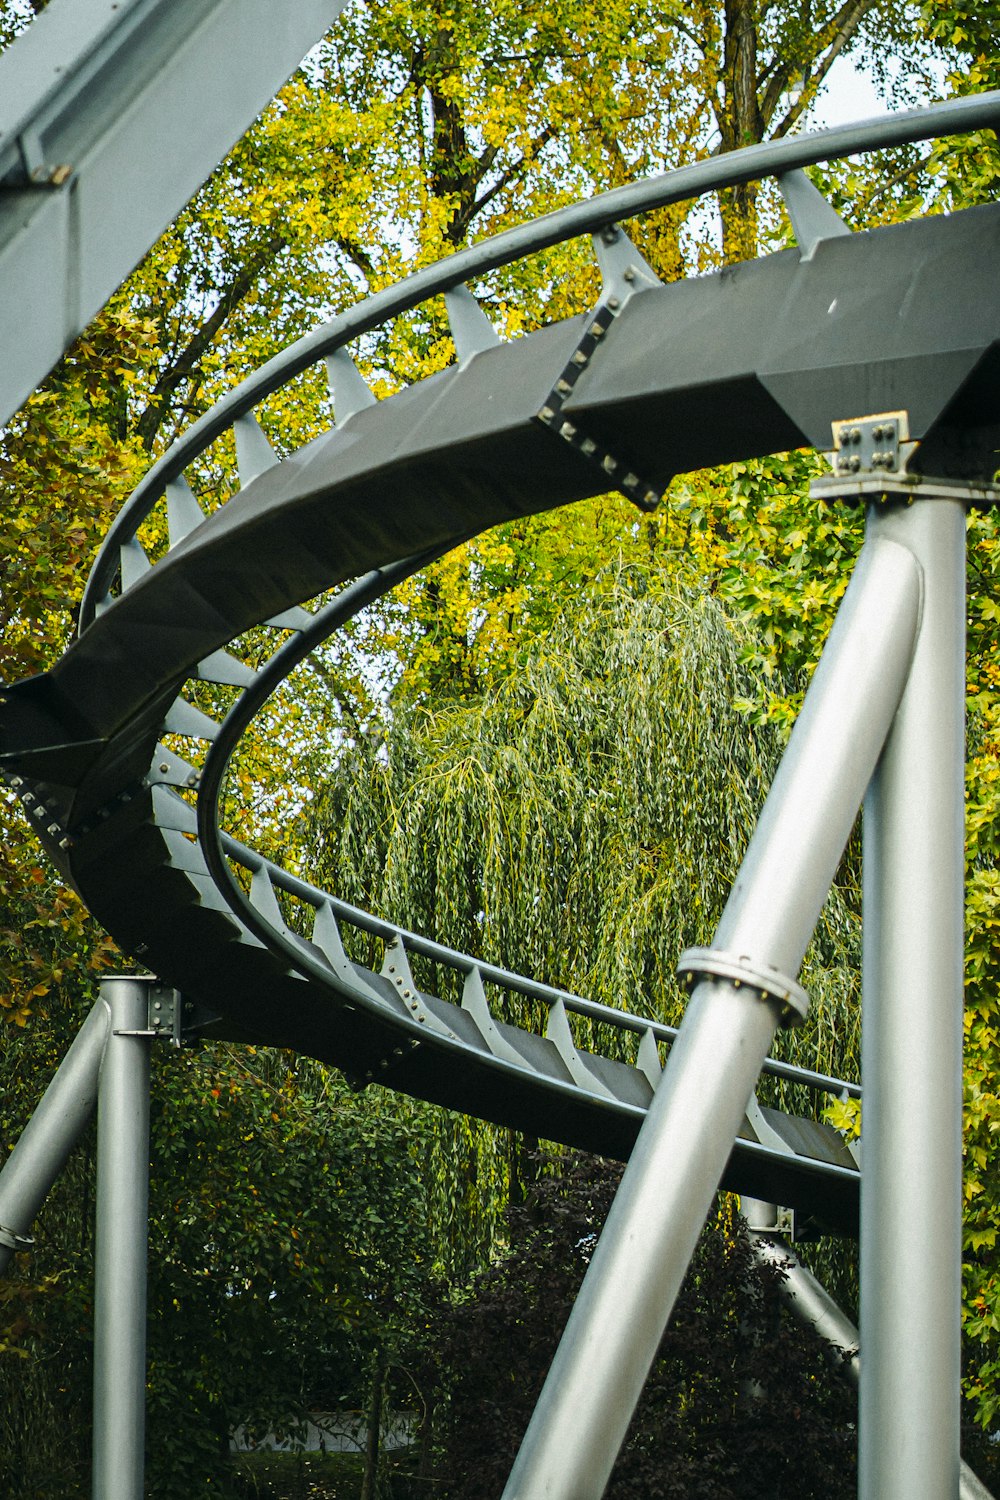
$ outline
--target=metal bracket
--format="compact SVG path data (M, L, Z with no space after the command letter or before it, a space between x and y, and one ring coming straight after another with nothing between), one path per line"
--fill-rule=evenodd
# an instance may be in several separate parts
M27 124L18 135L16 143L24 181L18 186L59 188L65 186L74 175L75 170L72 165L64 163L53 163L46 160L40 134Z
M1000 506L1000 489L997 485L912 473L899 472L882 476L870 473L847 478L833 472L810 483L810 494L813 498L829 502L840 501L856 505L871 502L882 505L894 502L910 505L917 501L959 500L971 509L987 509Z
M832 466L839 477L873 474L899 474L904 472L918 445L909 439L909 420L907 411L895 411L835 422L832 426L833 438Z
M618 226L610 225L593 238L604 277L603 295L585 331L536 417L537 421L551 430L590 463L599 468L619 492L645 512L654 512L662 499L662 492L635 472L629 464L582 431L577 423L563 416L563 408L580 377L590 364L613 322L634 292L661 283Z
M781 1024L787 1027L799 1024L807 1016L809 1005L808 995L799 984L770 966L758 963L747 956L716 949L690 948L682 952L677 969L677 976L689 990L702 978L718 979L730 982L737 989L744 987L756 992L760 1000L776 999L779 1003Z
M167 1040L176 1048L194 1046L197 1033L219 1018L217 1014L183 997L179 991L153 980L147 980L147 1028L128 1030L115 1029L113 1035Z
M908 412L901 410L832 422L833 448L827 455L833 472L812 481L809 493L816 499L854 503L900 501L909 505L918 499L960 500L970 507L991 507L1000 504L1000 487L989 483L910 472L909 466L921 444L910 438Z

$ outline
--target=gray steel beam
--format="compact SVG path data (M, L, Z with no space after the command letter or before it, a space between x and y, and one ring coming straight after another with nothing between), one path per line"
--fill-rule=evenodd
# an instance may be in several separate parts
M101 991L110 1008L111 1031L101 1072L98 1111L97 1192L95 1251L93 1463L93 1500L142 1500L144 1467L146 1274L149 1155L149 1092L151 1031L148 1024L149 979L114 977L102 981Z
M959 1456L962 1125L965 544L966 516L962 499L936 497L929 482L920 501L872 507L868 534L909 547L920 566L924 580L921 625L907 686L865 805L862 1073L865 1091L861 1205L861 1332L864 1351L859 1412L859 1493L863 1500L940 1500L957 1495Z
M106 1001L99 999L73 1042L0 1173L0 1275L7 1269L19 1242L27 1236L34 1219L92 1113L97 1099L99 1070L109 1030L109 1015Z
M793 1250L773 1229L775 1220L774 1205L743 1197L740 1205L750 1227L751 1243L757 1260L782 1272L779 1294L802 1324L810 1328L828 1347L834 1358L836 1370L857 1390L860 1382L861 1358L859 1351L860 1338L858 1330L811 1271L801 1263ZM992 1494L963 1459L960 1467L959 1484L959 1500L993 1500Z
M506 1487L503 1500L598 1500L604 1491L779 1017L779 1005L758 981L708 977L697 985ZM920 569L905 548L878 543L864 549L720 923L716 941L748 971L796 973L904 688L919 617Z
M273 0L53 0L0 60L0 424L17 410L332 23L345 0L295 0L295 4L275 4Z

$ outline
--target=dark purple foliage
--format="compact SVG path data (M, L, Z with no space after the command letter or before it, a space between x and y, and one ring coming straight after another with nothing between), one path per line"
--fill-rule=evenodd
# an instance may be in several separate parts
M810 1500L846 1500L855 1493L854 1395L833 1371L815 1342L779 1309L776 1274L759 1271L730 1200L721 1200L719 1214L704 1230L660 1353L607 1490L608 1500ZM620 1176L620 1168L597 1158L571 1157L548 1163L532 1185L528 1201L510 1212L510 1254L480 1278L468 1300L442 1307L432 1338L432 1353L442 1389L438 1492L452 1500L498 1500Z

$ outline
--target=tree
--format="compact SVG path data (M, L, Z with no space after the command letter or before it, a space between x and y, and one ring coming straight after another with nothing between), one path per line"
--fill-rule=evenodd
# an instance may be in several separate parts
M606 1492L610 1500L640 1495L735 1500L760 1496L846 1496L854 1494L854 1399L825 1360L817 1342L787 1322L775 1299L779 1275L756 1266L732 1199L721 1200L697 1248L675 1311ZM560 1160L536 1177L530 1204L510 1209L510 1251L476 1279L466 1296L445 1303L435 1324L431 1354L449 1387L442 1422L439 1468L443 1495L460 1500L485 1500L501 1492L619 1180L620 1169L597 1158Z
M811 7L806 14L745 3L660 10L637 3L533 9L390 3L349 12L1 439L0 462L5 550L14 564L4 576L4 678L39 668L65 640L93 542L147 461L227 387L318 318L464 241L631 175L792 128L837 55L863 43L867 27L901 35L910 10L890 3ZM329 732L359 755L381 710L368 670L376 639L382 676L396 681L407 649L416 648L395 700L437 717L448 700L499 692L528 637L553 626L556 586L574 587L609 549L691 547L705 578L739 605L769 603L775 624L763 651L774 675L767 689L747 678L742 693L762 721L789 698L785 678L795 593L781 551L801 527L791 479L802 471L798 459L677 485L667 518L635 528L633 514L613 499L578 510L565 533L547 521L485 541L433 571L322 663L297 731L310 771ZM99 936L82 938L83 917L70 894L50 894L10 809L12 859L4 873L7 1011L44 1051L61 1031L54 998L63 975L108 960ZM665 277L743 253L776 229L770 200L746 192L725 199L718 234L682 209L651 216L635 230L642 248ZM571 246L500 274L481 290L501 331L512 334L592 300L597 281L585 247ZM436 1145L436 1190L454 1214L477 1207L462 1253L469 1264L491 1242L503 1172L483 1180L478 1137L451 1121ZM451 347L442 309L430 309L368 341L357 355L380 394L445 362ZM52 1216L35 1264L36 1349L63 1349L57 1322L84 1348L83 1320L45 1279L67 1265L70 1234L87 1246L82 1203L78 1215ZM237 1163L212 1154L214 1095L193 1067L175 1106L195 1140L204 1140L219 1192L232 1188L231 1242L263 1282L274 1268L259 1246L248 1252ZM312 374L265 405L261 420L279 452L297 446L330 419L328 395ZM254 1105L226 1092L238 1066L219 1060L219 1125L268 1130L261 1100L278 1100L272 1145L287 1143L298 1106L266 1090ZM181 1303L236 1317L219 1262L199 1261L210 1222L200 1212L187 1224L188 1252L217 1300L184 1292ZM235 485L232 447L224 439L190 477L207 508ZM238 1407L216 1366L201 1375L213 1411ZM174 1199L201 1202L203 1165L188 1162ZM822 618L840 587L833 571L808 585ZM622 943L603 958L609 982L635 979ZM162 1392L174 1377L167 1317L155 1377ZM615 894L607 881L605 916L639 890L638 873ZM4 38L26 18L29 7L14 0L3 9ZM835 956L849 947L850 905L845 903L844 930L829 939ZM265 797L259 823L267 840L277 804ZM824 539L831 556L848 547L834 526ZM154 520L142 538L154 552L164 539ZM543 961L553 952L523 913ZM463 1152L461 1171L444 1170L447 1150ZM734 496L748 523L731 535ZM591 724L599 757L611 731ZM823 530L814 517L803 529L811 544ZM842 972L831 958L835 1004ZM907 191L916 166L903 160ZM273 1217L289 1209L279 1193Z

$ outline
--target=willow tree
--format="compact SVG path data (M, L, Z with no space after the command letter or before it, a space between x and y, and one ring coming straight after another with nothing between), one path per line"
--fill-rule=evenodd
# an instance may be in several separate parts
M458 702L416 704L395 714L380 744L369 738L340 747L332 778L316 800L311 824L320 875L338 893L406 925L534 978L666 1021L677 1021L683 1003L673 975L683 947L709 943L780 756L781 734L771 723L752 723L746 711L761 689L757 674L743 663L747 636L704 588L680 582L668 559L611 570L569 596L549 631L525 641L517 666L484 691ZM852 854L826 907L804 971L813 1000L810 1022L787 1042L797 1056L825 1069L857 1067L858 871Z

